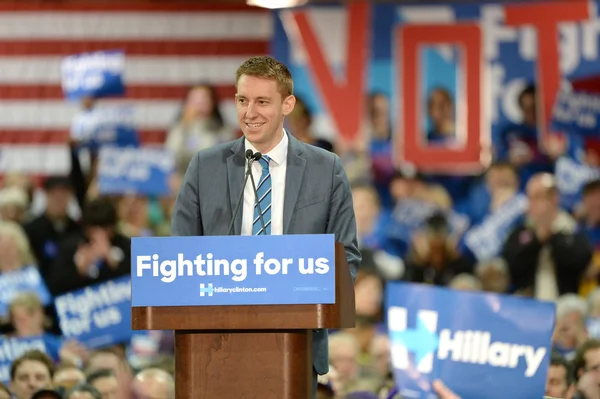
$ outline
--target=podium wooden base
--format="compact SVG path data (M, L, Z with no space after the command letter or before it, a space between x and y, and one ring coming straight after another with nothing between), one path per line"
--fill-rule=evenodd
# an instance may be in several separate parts
M271 331L251 330L244 331L202 332L184 331L175 331L176 399L183 399L308 399L312 399L313 387L312 330Z

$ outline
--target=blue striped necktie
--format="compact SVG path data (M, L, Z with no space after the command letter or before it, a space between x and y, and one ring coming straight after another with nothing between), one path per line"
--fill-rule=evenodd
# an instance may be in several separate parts
M252 232L253 235L271 235L271 196L272 192L271 177L269 167L270 157L263 155L259 160L259 162L262 167L262 172L261 177L257 186L258 202L254 208L254 216ZM263 229L260 217L258 204L260 205L260 211L261 209L265 228Z

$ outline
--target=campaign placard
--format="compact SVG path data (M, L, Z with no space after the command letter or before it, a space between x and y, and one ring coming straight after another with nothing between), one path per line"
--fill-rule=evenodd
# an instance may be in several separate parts
M146 195L164 195L169 193L169 179L175 168L174 156L170 151L160 148L132 148L104 147L99 151L98 181L100 192L104 194L117 194L136 193Z
M396 282L387 284L386 297L386 316L391 345L391 356L395 379L402 397L420 399L437 399L437 395L432 392L431 383L437 379L441 380L462 399L540 398L544 395L555 317L555 304L526 298L479 292L457 291L445 288L418 284Z
M131 324L131 309L130 305L131 293L131 279L128 275L102 283L101 283L59 296L54 300L59 320L60 329L66 338L73 338L89 348L97 348L130 341L132 333Z
M48 305L52 299L48 289L39 272L38 268L34 266L28 266L21 269L0 274L0 316L7 316L9 311L10 304L16 295L27 292L35 293L39 298L43 305Z
M224 236L188 237L132 237L132 306L181 306L236 305L309 304L335 304L335 251L334 234L317 235Z
M61 64L62 86L65 97L70 100L76 100L88 96L96 98L111 96L119 96L125 94L125 88L123 80L125 65L125 53L121 50L106 50L72 55L65 58Z
M0 381L6 384L10 382L10 370L12 362L29 350L39 350L47 355L57 363L59 360L59 352L63 342L61 338L50 334L45 334L40 336L24 338L20 338L4 336L0 336Z

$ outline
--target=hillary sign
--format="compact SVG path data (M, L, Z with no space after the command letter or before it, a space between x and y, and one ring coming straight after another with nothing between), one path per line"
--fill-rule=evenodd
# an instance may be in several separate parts
M538 398L543 396L550 353L551 340L554 324L554 305L529 299L482 293L455 291L447 289L415 284L390 283L387 290L386 313L391 346L391 355L396 383L401 389L401 396L408 398L426 398L437 397L432 394L431 383L438 378L443 381L462 399Z
M330 304L335 302L334 235L278 235L271 236L160 237L136 237L132 239L132 306L179 306L234 305L307 304Z

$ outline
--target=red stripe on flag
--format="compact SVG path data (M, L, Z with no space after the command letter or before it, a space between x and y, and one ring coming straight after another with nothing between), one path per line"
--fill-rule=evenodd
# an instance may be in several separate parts
M63 144L67 143L70 134L68 131L59 129L55 130L45 129L47 130L37 130L15 129L14 130L0 129L0 145L22 145ZM168 131L161 129L153 129L151 130L145 129L139 131L140 141L144 144L160 144L164 143Z
M149 41L142 39L138 40L89 40L81 41L61 40L39 41L20 40L0 41L0 56L44 56L49 55L66 56L79 53L119 49L124 50L128 56L145 55L168 56L227 56L265 54L269 54L269 42L264 40L246 40L180 41L158 41L154 39Z
M232 2L220 4L210 0L202 1L164 1L160 2L140 1L132 1L122 2L110 1L84 2L77 0L67 0L65 1L4 1L0 2L0 11L31 11L35 12L40 11L75 12L89 11L104 12L171 12L186 13L191 11L206 12L229 12L234 11L267 13L268 10L258 7L247 6L243 0L236 3Z
M0 99L5 100L59 100L64 99L64 94L60 85L18 85L0 84ZM139 99L150 100L155 99L166 100L183 100L190 86L172 85L128 85L126 88L126 93L125 97L129 99ZM236 91L235 85L221 85L216 87L218 95L221 100L232 99L234 98Z

